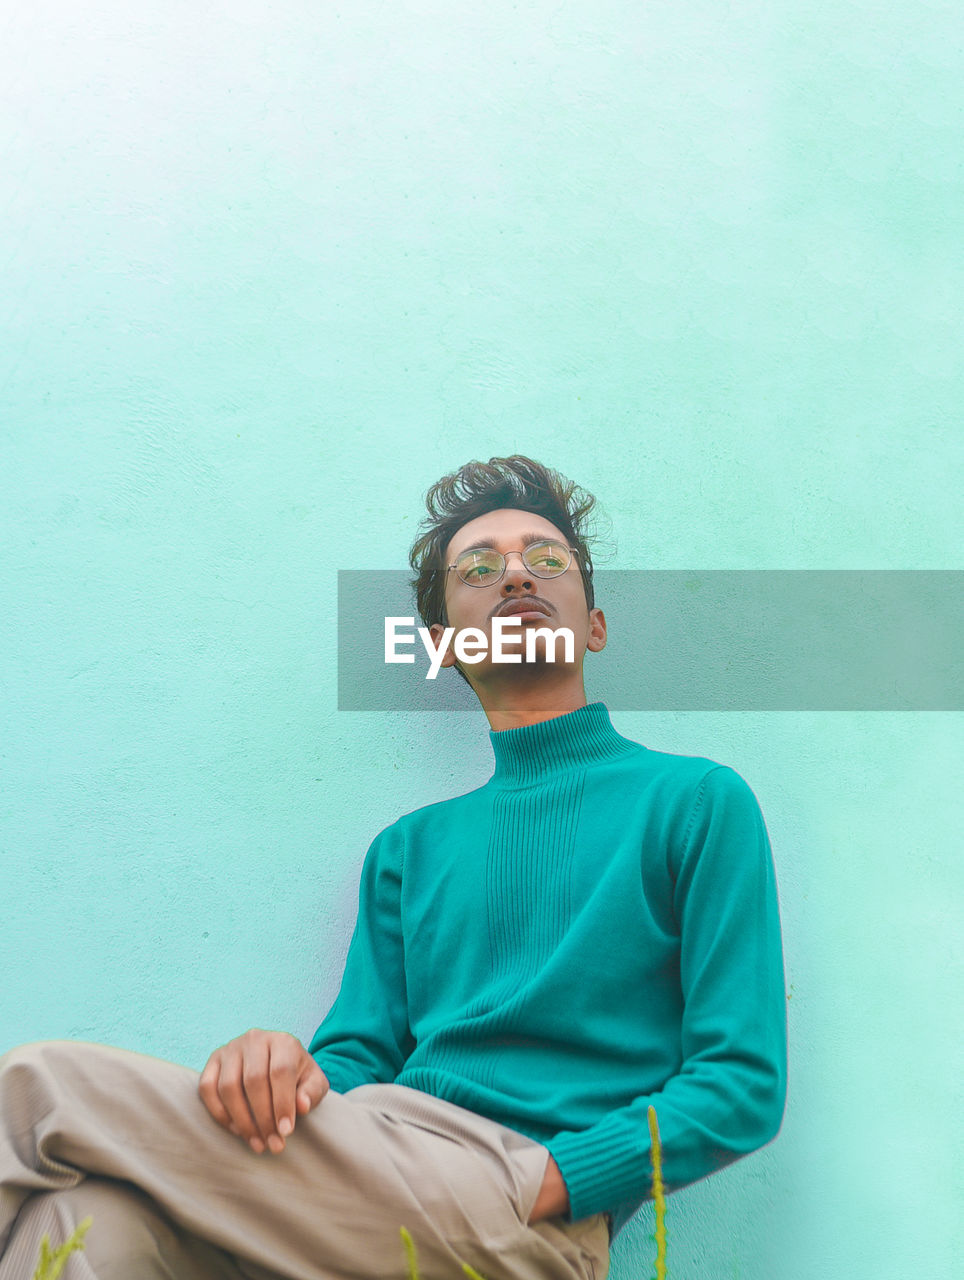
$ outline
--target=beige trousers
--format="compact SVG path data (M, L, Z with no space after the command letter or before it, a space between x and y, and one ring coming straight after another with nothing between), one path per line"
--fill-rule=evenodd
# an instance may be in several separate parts
M31 1280L43 1233L56 1245L68 1237L81 1218L92 1216L84 1251L71 1255L61 1280L406 1280L409 1266L399 1228L406 1227L413 1238L420 1280L464 1280L463 1260L488 1280L605 1280L609 1266L609 1228L603 1213L568 1224L561 1215L528 1225L550 1153L544 1146L483 1116L416 1090L391 1083L360 1086L342 1095L331 1089L313 1111L299 1119L283 1153L258 1155L213 1120L197 1094L198 1072L160 1059L85 1042L49 1041L18 1047L0 1058L0 1280Z

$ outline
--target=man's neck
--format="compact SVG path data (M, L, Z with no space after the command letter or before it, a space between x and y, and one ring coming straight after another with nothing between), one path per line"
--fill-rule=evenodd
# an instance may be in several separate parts
M560 687L554 683L530 686L526 688L501 686L475 690L492 729L498 731L539 723L568 713L588 705L581 677L576 685L571 681Z

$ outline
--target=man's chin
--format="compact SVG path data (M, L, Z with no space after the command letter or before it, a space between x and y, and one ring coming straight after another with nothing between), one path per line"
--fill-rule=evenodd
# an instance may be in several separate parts
M548 660L545 655L535 653L529 661L523 656L519 663L509 663L489 664L482 669L467 666L461 668L472 685L512 684L516 682L531 683L561 677L570 677L579 671L579 664Z

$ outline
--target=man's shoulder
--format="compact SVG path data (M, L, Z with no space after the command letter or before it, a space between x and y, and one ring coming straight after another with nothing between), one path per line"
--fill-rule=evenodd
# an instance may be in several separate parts
M477 809L487 788L483 785L464 793L424 804L400 814L379 834L383 836L390 833L403 839L408 835L431 826L463 821L472 811Z
M424 804L401 815L397 820L408 825L416 825L428 821L445 821L451 818L461 818L465 812L478 808L479 804L484 804L488 791L488 785L484 783L465 792Z
M635 794L648 809L662 811L685 822L695 809L715 810L720 806L735 805L756 806L757 800L755 793L743 775L732 765L707 755L693 755L647 748L637 754L627 755L618 761L619 772L618 789L627 799Z
M632 739L625 739L640 749L636 752L628 752L617 759L613 764L622 772L648 778L663 780L669 784L685 788L701 784L708 774L722 771L722 784L727 785L728 777L741 777L733 767L709 756L688 754L654 749Z
M735 772L732 767L714 758L703 755L693 755L655 750L647 747L645 757L631 758L630 763L635 762L638 768L646 768L649 772L677 778L685 782L695 780L699 781L710 771L723 769Z

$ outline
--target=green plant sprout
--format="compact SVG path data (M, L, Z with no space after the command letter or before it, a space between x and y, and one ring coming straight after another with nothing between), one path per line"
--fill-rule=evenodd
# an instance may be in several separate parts
M414 1242L410 1233L403 1225L400 1232L407 1257L409 1272L409 1280L419 1280L417 1268L416 1253ZM470 1264L463 1261L461 1264L464 1272L472 1280L485 1280Z
M400 1232L407 1257L410 1280L418 1280L415 1246L410 1232L402 1225Z
M652 1185L656 1219L656 1229L653 1238L657 1248L655 1280L667 1280L666 1259L665 1197L661 1169L661 1145L656 1110L651 1104L648 1109L648 1120L652 1146L652 1166L653 1170ZM409 1280L420 1280L418 1273L415 1246L410 1232L402 1225L400 1232L407 1257L409 1270ZM461 1267L470 1280L485 1280L470 1264L463 1261Z
M654 1202L656 1217L656 1230L653 1238L657 1246L656 1267L656 1280L666 1280L666 1251L665 1200L661 1170L661 1147L656 1110L651 1104L648 1108L648 1120L652 1146L653 1177L652 1181Z
M51 1250L49 1234L45 1233L41 1241L40 1256L32 1280L58 1280L70 1254L85 1248L84 1237L92 1222L92 1218L88 1216L81 1221L67 1240L55 1250Z

